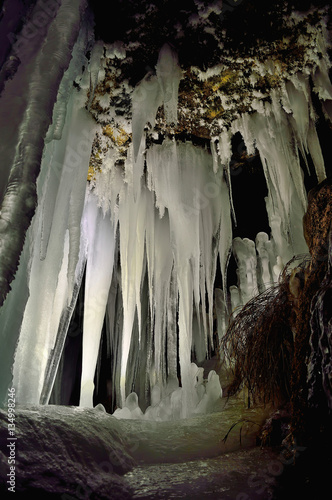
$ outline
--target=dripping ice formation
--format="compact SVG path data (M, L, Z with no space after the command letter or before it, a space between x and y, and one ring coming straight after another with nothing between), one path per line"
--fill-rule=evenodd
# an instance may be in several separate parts
M82 371L80 405L93 406L94 379L104 321L113 364L110 374L113 394L118 408L114 414L120 418L175 419L210 411L222 394L218 375L211 369L206 381L200 364L223 336L229 315L270 283L276 281L283 266L295 254L308 252L302 233L302 219L307 203L298 151L312 156L319 181L325 177L324 163L315 127L315 115L310 96L309 77L297 74L272 96L271 102L258 105L255 113L239 116L233 125L211 141L211 152L187 142L180 143L169 138L146 149L144 128L148 121L152 127L158 108L163 105L167 123L177 123L177 96L181 73L175 52L167 45L161 48L155 75L148 74L133 92L132 142L124 166L118 165L111 149L105 163L93 182L86 183L92 142L98 127L85 107L84 94L89 87L92 95L97 85L103 52L97 43L85 73L79 77L81 90L59 91L53 122L48 132L38 184L38 207L28 233L13 288L0 312L3 336L10 337L13 330L20 334L16 351L9 356L13 364L13 382L19 403L47 403L58 367L70 320L84 273L85 289ZM259 233L255 241L232 237L232 211L234 216L230 173L231 139L236 132L241 132L249 154L257 150L261 159L268 188L266 204L271 234ZM327 76L327 69L323 64L312 76L323 100L332 98L332 89ZM79 38L61 88L65 88L84 58ZM231 250L235 257L238 269L238 285L227 290L227 265ZM223 289L213 290L218 258L223 278ZM214 337L213 324L214 311L217 319L218 338Z

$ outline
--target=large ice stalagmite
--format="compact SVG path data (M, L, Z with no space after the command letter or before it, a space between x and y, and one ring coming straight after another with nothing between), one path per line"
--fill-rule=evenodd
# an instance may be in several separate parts
M254 242L246 238L242 239L237 237L233 241L233 252L238 266L237 270L238 278L238 283L240 291L241 303L244 304L249 301L252 297L258 293L257 278L256 271L257 273L257 265L256 248Z
M263 291L270 285L275 281L277 281L278 277L273 275L274 256L275 258L272 242L266 233L262 232L257 234L255 242L258 256L257 257L257 282L259 291Z

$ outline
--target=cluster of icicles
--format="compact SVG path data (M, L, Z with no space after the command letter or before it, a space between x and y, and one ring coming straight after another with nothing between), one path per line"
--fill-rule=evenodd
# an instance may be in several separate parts
M108 348L114 361L110 377L118 408L115 415L127 418L176 419L211 410L221 395L219 377L213 372L203 381L203 370L192 363L192 352L199 365L213 346L213 314L217 317L219 341L223 335L229 313L277 278L281 268L293 255L308 251L302 233L302 217L306 208L306 198L299 155L311 154L320 181L325 177L324 164L315 127L309 85L309 76L297 75L253 114L239 117L232 128L211 141L212 154L187 142L179 143L169 139L146 150L144 128L147 121L153 125L158 107L163 103L168 122L176 122L177 90L181 75L176 56L167 45L161 50L156 73L136 88L133 95L133 139L124 168L115 164L111 151L93 185L86 187L90 150L97 126L84 108L83 90L73 92L68 103L61 138L50 140L45 148L41 174L38 181L39 206L28 234L17 277L11 296L4 306L10 312L10 301L15 300L24 311L13 371L17 398L20 403L47 402L61 354L64 341L85 268L85 290L83 352L80 405L91 407L102 327L106 317ZM266 203L272 237L260 232L255 242L238 238L233 241L233 250L237 261L239 285L230 289L231 309L227 304L226 268L232 245L232 202L230 182L231 138L236 131L242 133L249 155L257 149L261 158L268 187ZM218 257L223 275L224 290L213 290ZM332 89L326 85L325 67L315 72L317 89L322 80L331 99ZM4 322L5 328L13 328L14 317ZM26 291L19 279L29 275ZM139 406L140 399L147 410L144 417ZM180 368L181 388L178 381L178 360Z

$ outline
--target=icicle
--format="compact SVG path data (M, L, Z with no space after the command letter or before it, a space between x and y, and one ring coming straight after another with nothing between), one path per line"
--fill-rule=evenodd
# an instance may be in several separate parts
M148 270L150 282L149 289L149 293L152 303L150 303L152 323L154 330L154 343L155 361L156 379L157 383L165 382L162 377L161 360L165 349L167 320L166 311L167 302L170 292L170 284L173 265L173 256L170 241L170 233L168 213L167 212L161 220L155 211L150 209L154 217L154 221L147 225L147 229L146 248L148 256Z
M177 123L178 88L182 73L178 65L178 60L175 53L167 43L160 50L158 62L156 68L156 76L148 73L139 85L136 86L132 95L132 102L133 116L132 121L134 160L136 163L141 145L145 125L148 123L153 127L155 122L157 111L160 106L164 104L166 123L176 125ZM139 178L142 173L140 169Z
M231 211L235 225L236 225L236 216L234 207L233 203L232 190L231 178L230 169L230 163L232 155L231 136L231 131L225 130L220 134L219 138L218 151L220 158L221 163L227 176L227 182L229 193Z
M50 143L46 149L45 161L49 164L49 168L46 193L42 204L43 212L40 254L40 259L45 259L51 230L56 203L68 203L68 224L70 240L70 257L68 273L68 281L73 284L73 279L79 254L80 236L80 223L84 205L85 189L92 144L96 127L92 118L84 108L84 101L81 94L74 93L70 100L64 138L63 140ZM60 184L58 184L62 169L66 180ZM74 172L78 172L74 180L73 176ZM51 150L51 158L47 151Z
M206 358L208 352L207 337L202 333L201 322L199 315L201 314L201 310L197 311L195 309L193 313L192 336L192 349L195 354L195 358L198 363L202 363Z
M293 253L305 253L307 248L305 241L299 230L302 226L302 218L305 212L303 177L297 156L292 148L292 140L287 121L281 111L275 113L269 116L265 116L255 113L250 118L250 127L256 139L256 146L260 154L269 192L267 200L267 210L273 237L276 242L284 264L292 257ZM284 235L289 235L289 241L285 244ZM274 108L278 105L275 101Z
M213 161L213 170L215 174L217 173L219 169L219 165L218 148L217 143L218 139L211 139L210 143L210 147Z
M290 117L294 134L296 138L298 147L301 152L302 156L306 163L308 168L307 160L308 146L307 140L309 128L309 110L308 95L309 87L308 89L309 83L307 78L306 82L299 74L298 79L302 81L306 88L306 92L297 89L293 83L289 82L286 83L286 89L290 110L292 116Z
M71 296L71 301L67 307L63 307L54 346L51 351L45 371L44 382L40 398L40 404L48 404L52 391L66 340L69 326L76 303L81 285L85 267L86 259L86 243L83 236L81 241L79 261L78 261L75 276L75 282L72 293L70 292L69 296Z
M298 146L307 164L306 153L310 153L315 166L318 181L320 182L326 178L324 162L319 141L316 130L315 123L315 114L310 96L309 80L301 75L297 75L296 78L294 76L291 84L289 81L286 86L290 109L292 113L292 117L295 123L292 123L293 133L296 137ZM294 178L294 180L296 186L300 184ZM304 206L307 206L305 201Z
M91 57L89 65L90 75L90 91L89 100L87 106L88 111L92 104L95 95L95 91L98 83L101 71L101 61L104 55L104 46L102 42L97 42L94 46L91 53Z
M93 193L89 193L86 202L85 211L83 217L88 244L87 255L84 312L83 337L83 351L81 385L80 406L93 407L93 395L94 383L93 383L99 348L101 332L104 320L108 296L111 283L113 269L115 244L114 237L114 232L109 215L103 216L102 210L98 206L98 200Z
M329 68L325 60L322 58L319 62L319 64L313 76L314 86L313 90L316 92L321 100L332 100L332 86L331 81L329 75ZM327 54L326 50L324 53Z
M71 304L73 291L78 278L76 271L80 252L80 226L90 151L93 135L92 120L80 106L80 95L76 94L73 100L75 104L75 111L67 117L69 125L68 136L57 142L55 146L51 143L47 145L43 161L41 175L38 182L40 205L36 213L33 228L30 236L33 240L29 286L30 296L26 306L14 366L14 382L17 388L17 393L23 402L39 403L40 395L44 382L46 366L50 366L54 346L56 342L62 311ZM29 388L26 387L28 375L31 371L31 383ZM67 276L59 282L60 269ZM53 212L46 208L48 196ZM29 350L32 355L25 355L25 349ZM88 134L82 137L82 130ZM35 355L39 363L33 361ZM57 151L52 155L51 150ZM43 289L39 287L43 282Z
M139 329L141 324L140 303L140 296L143 268L145 241L145 221L147 205L147 198L146 189L142 190L139 196L135 202L132 187L128 185L126 190L120 192L119 209L121 273L123 299L124 317L122 344L121 373L121 394L122 402L125 401L125 393L126 373L135 312L137 310L139 325Z
M223 193L223 181L220 186L218 180L211 171L211 176L206 178L205 183L202 179L203 193L208 201L205 207L202 207L200 214L200 253L201 257L200 276L200 295L202 304L202 308L204 331L209 331L211 347L213 344L213 290L216 271L217 259L220 247L220 240L221 220L225 219L225 233L227 229L227 222L230 222L230 216L227 220L227 213L223 215L224 204L223 195L227 198L226 204L229 200L228 193ZM208 318L208 329L205 324L207 320L204 320L206 315L205 310L205 291L207 293L209 313ZM205 173L209 171L210 166L207 162L204 169ZM222 234L222 238L226 240L222 243L227 245L227 238L226 234ZM225 273L225 268L222 273Z
M248 155L254 155L256 151L255 146L255 139L250 124L250 114L243 114L233 123L232 128L232 133L240 132L244 140Z
M148 74L139 85L136 86L132 95L132 114L133 112L132 122L134 160L136 161L141 144L144 128L147 123L150 123L153 128L158 108L162 105L163 100L161 88L157 77L150 74Z
M224 295L222 290L218 288L214 289L215 299L215 306L217 321L217 329L219 342L220 344L226 332L227 326L226 303L225 305ZM221 356L224 354L220 352Z
M162 91L166 123L170 125L177 125L178 90L182 72L179 67L177 55L168 44L164 44L160 51L158 61L156 68L156 71L159 84Z
M229 287L229 288L231 303L231 312L233 316L236 316L240 306L244 305L245 304L241 303L240 292L237 286L233 285Z
M222 207L221 211L220 228L219 253L220 266L222 273L223 287L225 304L227 304L227 272L228 264L230 256L232 241L232 232L231 213L231 209L228 190L225 179L221 175L221 194L220 192Z
M175 268L173 267L171 276L170 283L169 295L167 299L166 309L167 313L167 351L168 383L173 380L177 380L177 361L178 357L177 340L177 322L178 300L178 289L177 285Z
M65 228L60 238L62 245L58 245L59 233L53 233L50 243L52 250L44 261L40 261L38 257L33 259L32 263L29 287L30 295L24 314L18 346L16 352L13 373L13 384L16 389L17 397L21 404L28 403L39 403L47 362L56 337L57 327L60 317L57 318L57 323L52 323L51 319L58 315L53 309L55 296L59 296L61 286L62 302L66 297L66 292L61 275L63 276L68 257L64 252L69 248L68 233ZM43 289L39 286L43 282Z
M313 121L311 121L310 124L308 136L308 146L311 157L315 166L316 175L317 175L318 182L322 182L326 177L325 165L324 160L321 149L315 125Z
M169 217L169 229L163 228L169 235L173 257L168 256L167 279L171 279L170 270L174 259L174 279L176 277L179 299L179 351L182 385L183 383L182 406L183 414L190 414L194 404L194 396L189 367L192 342L193 301L198 320L202 310L204 338L210 331L210 338L212 343L213 286L218 252L222 252L222 264L225 271L231 236L230 209L227 187L221 173L216 176L213 171L212 157L205 151L187 144L176 145L170 141L166 141L160 146L153 146L147 152L148 187L155 192L156 206L159 210L161 218ZM227 229L223 236L223 244L219 245L221 219L225 220ZM205 317L205 301L207 291L209 315ZM167 331L168 343L172 334L168 327ZM158 273L157 261L152 271ZM155 313L161 304L158 298ZM174 297L169 299L173 305L176 301ZM155 244L158 249L155 232ZM156 364L160 362L158 354ZM164 288L171 290L169 286ZM150 274L152 268L150 263Z
M61 140L63 130L65 123L67 111L67 107L73 88L73 81L75 81L81 73L81 68L87 64L86 56L85 55L88 44L92 37L92 28L89 26L83 26L80 31L78 39L73 49L71 62L62 79L59 89L56 102L53 110L52 123L49 128L45 140L45 144L53 140Z

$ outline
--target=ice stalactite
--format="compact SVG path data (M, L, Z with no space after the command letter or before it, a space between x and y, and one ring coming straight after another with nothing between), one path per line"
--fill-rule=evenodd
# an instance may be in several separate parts
M302 220L306 207L307 202L299 156L299 150L306 162L308 153L312 158L316 169L317 177L320 181L326 177L323 157L315 126L315 114L311 100L308 76L294 75L291 81L287 82L281 90L272 92L271 103L261 104L255 113L248 115L244 115L233 123L232 129L234 133L240 131L250 155L257 148L261 158L268 188L268 196L266 200L266 205L273 238L277 248L281 267L292 258L294 254L306 253L307 249L302 230Z
M165 353L166 349L167 329L171 335L171 332L167 327L169 303L173 301L177 302L177 294L172 295L171 281L173 265L173 258L170 243L169 233L170 234L168 211L164 215L161 219L157 211L151 210L150 214L152 219L147 228L146 242L149 282L150 298L151 322L154 326L154 344L153 373L151 373L152 385L163 386L167 379ZM176 348L171 350L170 358L175 355L175 363L176 361ZM174 373L170 374L176 377L176 368ZM173 328L176 330L176 323Z
M176 125L177 121L178 95L178 90L182 72L179 66L177 54L175 52L167 43L160 50L158 61L156 68L156 72L159 84L162 92L164 108L166 123Z
M80 406L93 407L94 376L96 368L101 335L106 309L113 271L115 244L114 232L109 213L104 214L102 210L98 205L98 198L92 193L88 193L83 216L83 223L87 241L87 254L85 288L83 335L83 351Z
M136 310L137 311L139 326L141 322L141 300L140 293L143 270L144 258L145 234L145 224L147 197L143 189L139 197L135 202L132 187L128 187L120 193L119 208L120 244L121 275L122 293L124 315L122 341L121 374L120 386L122 403L125 399L126 374L133 327Z
M143 177L134 197L133 180L135 164L131 148L123 171L113 164L107 172L100 173L100 186L97 178L92 187L102 206L112 211L112 219L118 226L120 269L120 287L114 284L114 294L121 289L123 309L123 325L121 334L118 326L110 326L110 330L121 336L114 349L121 358L121 373L116 390L121 392L122 405L126 404L128 379L133 379L132 368L129 364L134 337L133 330L138 327L138 351L145 345L150 352L146 353L146 360L151 392L160 393L160 401L170 396L169 389L177 379L177 357L179 356L182 389L181 394L182 407L177 409L183 416L191 414L195 410L196 390L192 380L191 363L191 352L195 347L192 340L192 318L195 310L204 340L203 358L207 355L208 343L212 344L213 287L219 248L225 253L231 237L231 232L224 235L221 226L221 219L230 220L226 227L231 228L228 191L221 170L214 174L211 155L205 150L193 146L189 143L181 144L166 139L163 144L151 146L146 153L146 186ZM150 346L142 338L143 330L141 313L143 283L146 271L147 276L150 325L153 342ZM109 320L114 322L116 314L109 302ZM225 236L225 244L220 243ZM225 262L224 254L221 260Z
M231 176L230 169L230 165L232 154L232 148L231 144L232 132L231 130L223 130L219 137L219 139L217 148L221 164L226 173L229 192L230 203L233 218L236 223L236 216L233 203L232 190Z
M170 239L179 295L179 351L183 397L188 399L183 406L184 412L192 410L193 401L191 395L190 354L192 347L192 321L194 304L199 319L203 325L203 333L207 347L207 337L212 335L213 284L219 247L220 225L222 206L221 198L222 174L214 174L210 155L206 152L193 147L189 144L178 145L174 142L165 141L163 145L151 147L147 153L148 186L156 193L156 205L162 218L167 208L169 220ZM205 296L206 290L209 302L208 307L209 313L207 319L205 309ZM229 212L224 217L230 216Z
M29 296L26 306L22 323L20 337L15 356L13 385L17 388L18 399L22 402L39 403L46 367L57 337L62 312L64 308L70 305L74 287L80 272L78 265L83 266L80 261L81 221L84 204L86 180L92 142L95 131L93 120L82 106L82 93L72 94L68 107L66 123L62 140L48 143L45 150L40 181L40 205L33 222L26 244L32 248L31 261L29 272ZM54 205L52 212L47 204L53 200Z
M102 67L102 62L104 51L104 47L102 42L96 42L94 46L92 51L91 56L89 63L90 70L89 72L90 76L89 95L89 99L87 105L88 111L90 108L95 94L96 88L101 77L101 73L103 72Z
M4 151L1 155L7 170L6 175L3 176L5 189L1 194L2 204L0 219L0 229L2 240L1 251L1 273L0 302L2 306L9 289L9 285L16 271L26 232L31 221L37 200L36 181L39 172L45 137L51 118L52 111L61 79L71 60L71 52L78 35L83 14L87 4L84 0L77 0L70 2L64 0L52 15L46 16L42 27L38 29L30 22L34 29L33 36L24 35L24 28L13 49L17 55L30 64L21 64L13 78L6 83L3 93L0 121L4 130ZM37 14L42 9L42 2L38 1L31 15ZM54 64L49 64L49 54L52 54Z

